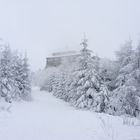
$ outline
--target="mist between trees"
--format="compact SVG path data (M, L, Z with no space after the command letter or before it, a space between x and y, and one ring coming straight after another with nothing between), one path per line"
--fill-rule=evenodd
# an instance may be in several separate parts
M32 74L33 84L39 86L41 90L45 90L52 93L55 96L69 103L75 107L81 109L86 109L91 110L97 112L102 112L107 113L113 115L127 115L136 117L140 117L140 41L138 44L136 49L133 48L132 41L126 41L124 45L116 52L116 60L114 61L100 58L100 57L92 55L92 52L88 48L87 40L83 40L82 44L82 48L80 52L81 54L73 63L69 64L65 61L58 67L51 67L46 69L40 70L37 72Z

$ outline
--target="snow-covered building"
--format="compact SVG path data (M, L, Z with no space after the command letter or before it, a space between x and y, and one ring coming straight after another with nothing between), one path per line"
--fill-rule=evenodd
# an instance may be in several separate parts
M80 56L80 52L74 51L69 51L67 52L60 52L52 53L52 55L47 57L46 60L46 68L51 67L56 67L60 66L63 62L67 62L69 65L69 63L73 63L78 56Z

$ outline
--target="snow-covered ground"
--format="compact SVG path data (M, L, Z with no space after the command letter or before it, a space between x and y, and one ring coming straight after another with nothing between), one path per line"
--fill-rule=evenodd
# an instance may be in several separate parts
M43 92L36 88L34 88L32 93L34 98L33 102L26 102L16 103L11 107L11 111L0 111L0 140L140 140L140 126L139 122L128 119L123 119L120 117L115 117L103 114L100 114L89 111L77 110L61 100L57 99L49 93ZM131 124L136 123L133 125L124 125L124 120Z

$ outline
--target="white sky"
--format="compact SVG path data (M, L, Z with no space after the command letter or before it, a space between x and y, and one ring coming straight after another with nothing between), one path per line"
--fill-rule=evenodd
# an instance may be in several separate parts
M131 37L135 44L138 40L140 31L140 0L0 0L0 37L9 42L13 49L17 49L24 52L26 51L29 57L30 64L32 69L35 70L39 68L43 68L45 65L45 58L51 53L55 51L69 50L80 49L79 45L81 40L83 36L83 32L85 32L88 38L89 42L89 48L93 50L97 54L102 57L114 58L114 51L118 49L122 43Z

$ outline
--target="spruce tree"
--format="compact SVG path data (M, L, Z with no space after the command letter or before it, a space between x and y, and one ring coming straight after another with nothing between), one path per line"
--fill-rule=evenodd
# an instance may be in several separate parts
M4 97L7 102L11 102L13 92L14 84L14 80L13 78L11 66L12 66L12 54L10 49L9 46L5 45L4 49L1 54L0 65L0 88L1 96Z
M132 49L132 41L127 41L129 42L126 42L122 49L119 51L118 52L118 62L120 66L120 68L118 76L116 80L117 88L118 89L115 89L113 93L114 93L111 99L111 101L110 103L113 110L114 114L127 114L132 116L136 116L136 110L138 110L137 97L136 99L137 89L138 89L137 86L136 73L136 69L135 65L137 61L135 60L136 56L136 52L133 50Z
M20 89L21 93L21 98L25 100L31 100L31 85L30 72L28 62L27 56L25 54L25 56L22 60L22 65L21 80L21 85Z
M100 61L94 57L91 56L91 51L87 49L87 39L84 39L82 43L81 44L83 48L81 51L81 55L77 60L77 67L73 72L71 76L72 78L73 76L72 81L70 84L70 92L69 94L71 102L73 105L79 108L87 108L91 109L91 108L96 111L102 112L104 110L102 106L105 99L103 99L103 92L101 92L101 85L103 84L101 80L101 76L99 74L98 67L100 67L96 64L100 64L96 61Z

